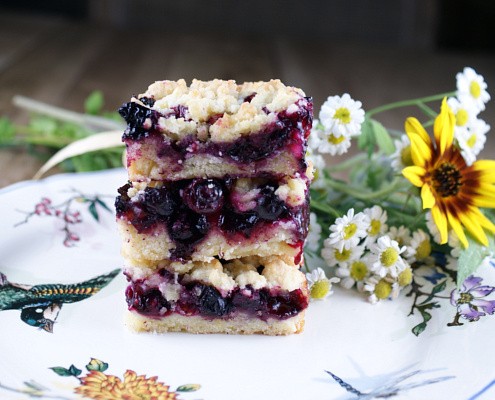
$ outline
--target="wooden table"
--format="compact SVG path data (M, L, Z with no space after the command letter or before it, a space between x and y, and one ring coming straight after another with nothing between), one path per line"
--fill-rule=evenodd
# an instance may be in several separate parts
M495 85L495 54L465 54L398 48L383 45L347 42L332 40L309 40L305 37L284 37L276 35L269 37L227 36L204 34L187 35L148 31L144 36L138 32L117 30L59 19L43 17L31 17L11 14L0 16L0 115L6 115L17 121L26 121L26 113L12 106L12 96L19 94L77 111L82 111L84 98L95 89L103 90L107 109L112 110L129 99L130 95L140 93L154 80L183 78L187 80L220 78L240 81L279 78L286 83L301 87L314 98L317 111L327 96L348 92L355 99L361 100L366 110L388 102L455 90L455 74L470 65L483 75L493 93ZM22 151L0 149L0 187L31 177L40 165L40 161ZM388 127L402 129L404 118L410 115L422 116L415 108L381 114L377 117ZM495 105L488 103L488 109L480 116L495 128ZM495 140L490 137L483 156L495 158Z

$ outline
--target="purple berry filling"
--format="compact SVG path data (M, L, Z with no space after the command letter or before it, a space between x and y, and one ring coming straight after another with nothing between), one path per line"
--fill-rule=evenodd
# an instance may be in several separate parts
M294 228L295 246L301 249L308 231L309 217L309 192L304 204L297 207L289 207L275 194L278 184L274 181L269 181L259 186L259 194L256 199L255 207L242 213L232 200L231 194L235 181L231 179L194 179L166 183L162 188L146 188L138 201L131 201L127 194L130 185L121 186L115 205L118 218L126 219L139 233L149 233L158 226L164 226L176 246L171 255L171 260L182 261L189 259L197 244L201 242L212 229L217 229L233 240L238 241L264 231L277 222L293 222Z
M175 107L171 113L164 114L132 101L125 104L118 110L128 125L123 135L123 141L129 146L133 143L145 139L152 140L158 157L170 159L179 167L183 161L198 154L208 154L226 159L235 164L242 164L260 162L277 154L284 149L288 149L301 163L301 171L305 170L306 166L304 159L306 148L306 139L309 134L312 123L312 102L310 97L296 103L299 111L289 114L284 111L279 113L277 121L266 127L262 132L242 137L232 142L202 142L194 134L177 141L171 141L160 133L157 124L160 117L167 117L185 118L187 109L184 105ZM128 152L128 162L130 163L139 156ZM148 106L152 105L152 99L143 98L139 99ZM209 123L214 123L223 115L218 115L211 118ZM144 126L147 119L151 120L151 125ZM252 97L248 96L245 100L247 102L251 101Z
M308 299L300 289L289 292L284 290L263 288L258 291L249 286L244 289L236 288L227 295L223 295L214 287L197 281L187 282L182 282L183 278L179 276L178 281L181 286L179 297L177 301L167 301L157 287L147 287L143 280L131 281L126 290L126 299L129 309L150 317L158 318L175 313L187 316L199 315L205 318L222 318L229 319L241 313L264 320L271 318L282 320L287 319L296 315L308 306ZM173 275L165 270L161 270L160 273L165 281L173 281Z

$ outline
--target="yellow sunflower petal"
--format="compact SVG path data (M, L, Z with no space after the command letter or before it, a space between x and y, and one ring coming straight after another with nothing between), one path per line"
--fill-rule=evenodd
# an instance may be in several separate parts
M423 186L424 182L423 183L422 177L425 175L426 171L424 168L417 166L411 166L404 168L402 171L403 176L407 179L415 186L419 187Z
M478 207L489 208L495 208L495 186L490 184L482 183L475 189L478 196L473 196L472 200L474 205Z
M477 171L482 171L486 170L491 172L495 172L495 160L476 160L471 167L473 169Z
M431 140L428 134L424 128L421 124L417 119L413 117L410 117L406 119L405 126L405 131L408 135L409 136L411 134L415 134L421 137L426 144L430 147L431 147Z
M468 242L462 226L459 221L455 216L448 212L447 214L447 218L450 225L458 237L464 248L468 248Z
M455 116L450 108L447 103L446 98L444 98L442 102L441 108L441 112L435 120L434 127L434 132L435 140L439 149L442 154L446 149L452 145L453 140L454 136Z
M421 196L423 204L423 209L427 209L432 208L435 204L435 198L429 186L425 184L422 188L421 192Z
M420 166L425 166L426 162L432 160L432 151L430 146L419 136L415 134L407 134L411 142L411 156L413 161L415 165Z
M431 210L432 216L435 223L439 231L441 240L441 244L443 244L447 243L448 239L448 226L447 219L446 215L442 212L438 206L433 206Z
M478 221L482 227L492 232L493 233L495 233L495 224L494 224L484 215L483 215L479 209L471 207L471 210L475 215Z
M478 223L476 214L468 211L469 212L465 212L459 213L459 218L461 221L462 225L464 225L471 235L482 244L487 247L488 243L488 240L482 226Z

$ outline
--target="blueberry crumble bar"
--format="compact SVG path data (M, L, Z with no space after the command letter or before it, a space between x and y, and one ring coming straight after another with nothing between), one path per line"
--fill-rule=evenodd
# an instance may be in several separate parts
M145 93L134 97L118 110L128 124L122 138L126 146L129 181L119 189L116 201L117 222L122 239L122 252L125 262L125 273L129 283L126 294L129 311L127 321L130 328L137 331L183 331L197 333L287 334L300 332L304 324L304 313L308 303L307 284L303 273L299 271L309 222L309 186L313 169L305 160L307 141L312 122L312 101L299 89L286 86L278 81L237 84L233 81L214 80L206 82L194 80L189 87L184 80L154 82Z

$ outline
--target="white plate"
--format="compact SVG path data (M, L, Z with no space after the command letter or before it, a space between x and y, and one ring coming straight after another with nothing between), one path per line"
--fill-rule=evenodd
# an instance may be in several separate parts
M395 301L371 306L358 295L338 288L327 301L310 303L304 333L287 337L168 334L158 335L129 333L123 326L125 278L120 274L97 294L82 301L63 305L51 334L21 321L19 310L0 311L0 399L23 399L34 393L44 398L77 399L74 390L91 389L86 377L90 372L86 367L92 358L105 362L109 366L92 361L94 368L104 369L98 376L103 380L123 381L126 369L148 377L158 376L157 381L170 386L169 391L174 392L180 385L191 384L201 385L198 391L176 393L180 399L238 400L245 399L371 399L388 393L379 386L399 387L395 399L495 399L495 348L493 344L495 316L484 316L477 322L454 327L447 327L456 311L446 299L439 310L432 310L433 318L419 338L411 334L411 328L420 321L419 316L407 317L412 300L403 296ZM96 194L112 209L116 188L127 182L124 169L96 173L59 175L42 181L17 184L0 191L0 269L10 282L33 285L59 283L78 283L121 267L120 245L112 213L97 204L99 223L91 215L88 202L72 201L70 211L79 211L81 222L69 226L80 239L71 247L64 246L63 221L55 216L32 216L26 223L18 225L43 197L49 198L53 205L59 205L80 193L90 197ZM368 396L351 394L326 372L330 371L363 393L375 393ZM495 284L495 268L487 266L482 272L486 284ZM394 384L394 378L418 370L417 374ZM439 381L428 385L413 385L430 380ZM128 382L120 385L124 393L130 387ZM51 367L64 367L56 372Z

